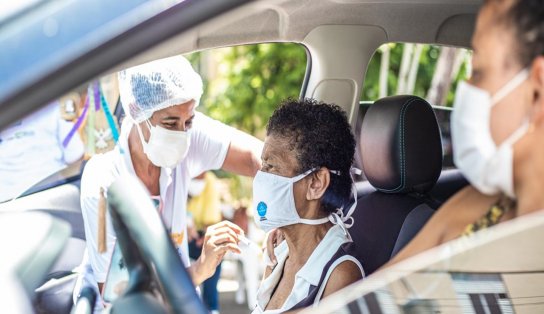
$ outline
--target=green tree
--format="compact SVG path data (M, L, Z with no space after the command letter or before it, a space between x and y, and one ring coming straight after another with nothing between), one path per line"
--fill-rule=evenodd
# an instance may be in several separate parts
M428 96L431 85L441 51L442 47L434 45L423 45L421 55L413 61L420 63L418 64L415 85L412 94L425 98ZM367 101L373 101L378 99L380 89L379 78L381 67L381 60L384 49L380 48L375 53L371 59L365 77L361 99ZM399 74L403 55L407 44L401 43L389 43L389 66L387 70L388 75L387 80L387 87L388 95L394 95L397 90L399 82ZM453 72L454 76L451 81L451 85L448 84L448 91L444 103L434 105L452 106L454 98L455 89L459 80L466 78L468 72L470 53L464 53L458 71Z
M290 97L295 98L299 97L306 67L306 51L301 45L289 43L272 43L268 44L247 45L214 50L215 64L220 70L217 75L206 82L205 94L201 103L201 110L210 116L223 122L261 138L264 138L264 129L269 118L273 112L283 100ZM187 56L196 68L202 68L203 56L201 52Z
M307 63L306 58L306 52L303 46L290 43L270 43L224 48L190 54L186 56L196 70L203 76L204 84L204 93L201 99L199 110L213 118L264 140L266 123L273 112L283 100L290 97L299 98ZM229 178L231 195L236 199L247 199L251 198L252 179L237 176L221 171L215 173L221 178Z

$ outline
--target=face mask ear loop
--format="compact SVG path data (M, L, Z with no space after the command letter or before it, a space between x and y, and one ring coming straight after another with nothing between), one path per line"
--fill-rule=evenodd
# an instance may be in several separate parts
M349 234L348 229L354 225L354 219L352 215L357 205L357 192L353 175L354 173L359 175L363 172L359 169L352 167L350 170L350 174L352 181L352 193L354 198L354 202L351 206L347 213L345 215L342 208L337 209L336 213L332 213L329 217L331 223L339 225L343 230L347 238L352 241L351 235Z
M529 120L527 119L526 119L521 126L512 133L504 142L500 144L500 147L507 145L507 146L511 146L524 136L527 132L530 126Z
M145 142L145 140L143 136L143 134L140 127L139 123L136 122L134 123L137 129L138 134L141 141L141 143L143 147L144 153L147 151L147 142Z
M341 218L341 214L340 215L337 213L342 213L341 212L341 209L338 209L336 213L332 213L329 217L330 222L336 225L340 226L340 227L343 231L347 239L352 242L353 241L349 232L348 231L349 228L352 224L349 227L345 224L343 220L343 218Z
M151 132L151 131L153 127L154 126L150 123L149 119L146 119L145 121L149 131Z
M357 190L355 185L355 181L353 177L353 173L359 175L363 172L361 170L354 167L353 166L350 170L350 176L352 180L352 193L354 200L354 202L350 207L347 213L345 214L344 215L342 210L339 211L342 213L342 220L345 224L347 228L351 228L352 227L354 223L354 219L352 215L357 205L358 200L357 199ZM351 220L349 223L347 221Z
M515 89L529 77L529 71L526 67L525 69L521 70L516 76L505 85L497 92L492 96L491 101L492 106L499 102L501 100Z
M303 173L288 179L292 182L290 183L295 183L301 180L316 170L318 169L316 168L312 168Z

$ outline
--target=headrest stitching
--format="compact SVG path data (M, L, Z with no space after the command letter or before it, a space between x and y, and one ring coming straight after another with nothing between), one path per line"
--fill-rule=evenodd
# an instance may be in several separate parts
M415 101L420 99L418 98L412 98L405 101L401 110L401 113L399 118L401 127L401 144L400 142L401 150L401 182L397 188L391 189L380 189L381 191L390 192L394 192L401 191L405 186L405 154L404 135L405 131L404 126L404 118L407 108Z

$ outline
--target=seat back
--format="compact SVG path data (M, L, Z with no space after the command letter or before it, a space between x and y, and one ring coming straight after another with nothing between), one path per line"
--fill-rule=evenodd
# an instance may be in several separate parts
M364 172L375 192L368 186L359 186L359 190L365 190L368 194L358 199L358 205L353 215L355 223L350 232L359 252L366 273L370 274L384 264L413 238L434 212L438 204L428 193L434 186L441 172L442 162L442 147L439 127L432 108L425 100L414 96L392 96L377 101L368 109L362 125L360 144Z

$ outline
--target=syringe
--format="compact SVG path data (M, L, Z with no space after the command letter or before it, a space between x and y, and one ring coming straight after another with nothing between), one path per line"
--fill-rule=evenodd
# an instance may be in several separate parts
M260 247L255 243L243 235L239 235L238 237L241 243L242 243L249 248L255 252L259 254L263 252L262 251Z

